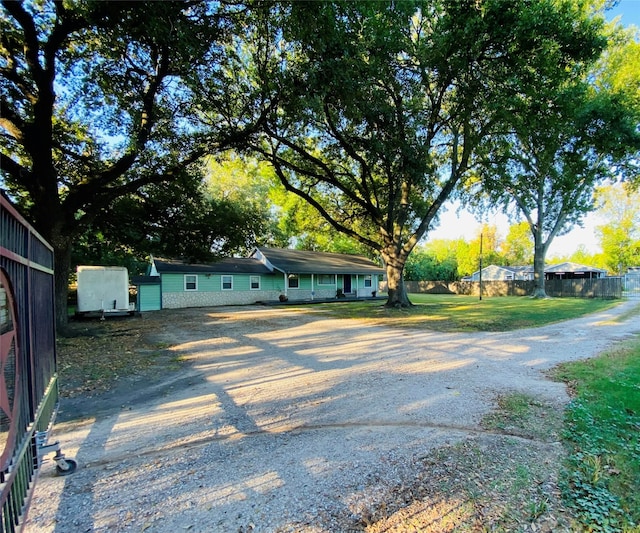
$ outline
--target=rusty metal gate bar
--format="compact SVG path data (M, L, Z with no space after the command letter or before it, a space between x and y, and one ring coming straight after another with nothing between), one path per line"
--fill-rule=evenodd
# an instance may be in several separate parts
M0 533L21 531L42 457L45 453L56 452L56 465L59 473L69 473L75 469L75 462L64 458L57 443L46 445L47 437L55 416L58 400L55 341L54 291L54 265L52 248L13 207L4 196L0 194L0 513Z

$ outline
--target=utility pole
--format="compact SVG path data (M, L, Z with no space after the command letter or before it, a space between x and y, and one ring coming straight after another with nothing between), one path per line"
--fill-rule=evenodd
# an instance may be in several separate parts
M480 236L480 243L479 266L479 299L481 302L482 298L482 282L483 254L483 235L481 231Z

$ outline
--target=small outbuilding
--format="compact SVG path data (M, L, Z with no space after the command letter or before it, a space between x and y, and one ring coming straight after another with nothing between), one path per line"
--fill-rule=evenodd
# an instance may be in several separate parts
M129 276L126 268L117 266L77 266L77 304L76 315L98 314L102 316L113 316L133 313L133 308L129 303Z

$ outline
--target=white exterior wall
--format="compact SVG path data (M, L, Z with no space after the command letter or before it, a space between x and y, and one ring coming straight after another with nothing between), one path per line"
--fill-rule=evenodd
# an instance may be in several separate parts
M85 266L77 266L77 312L93 312L105 310L110 311L129 311L129 281L128 272L125 267Z

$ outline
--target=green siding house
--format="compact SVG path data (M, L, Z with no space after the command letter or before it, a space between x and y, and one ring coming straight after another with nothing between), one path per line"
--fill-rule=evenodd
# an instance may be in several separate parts
M231 305L242 305L281 300L301 301L336 298L339 293L349 297L373 297L378 290L378 283L385 270L365 257L330 253L270 248L256 248L249 258L226 258L211 264L186 264L181 262L153 259L148 276L135 277L133 282L138 288L137 311L144 311L177 308Z

